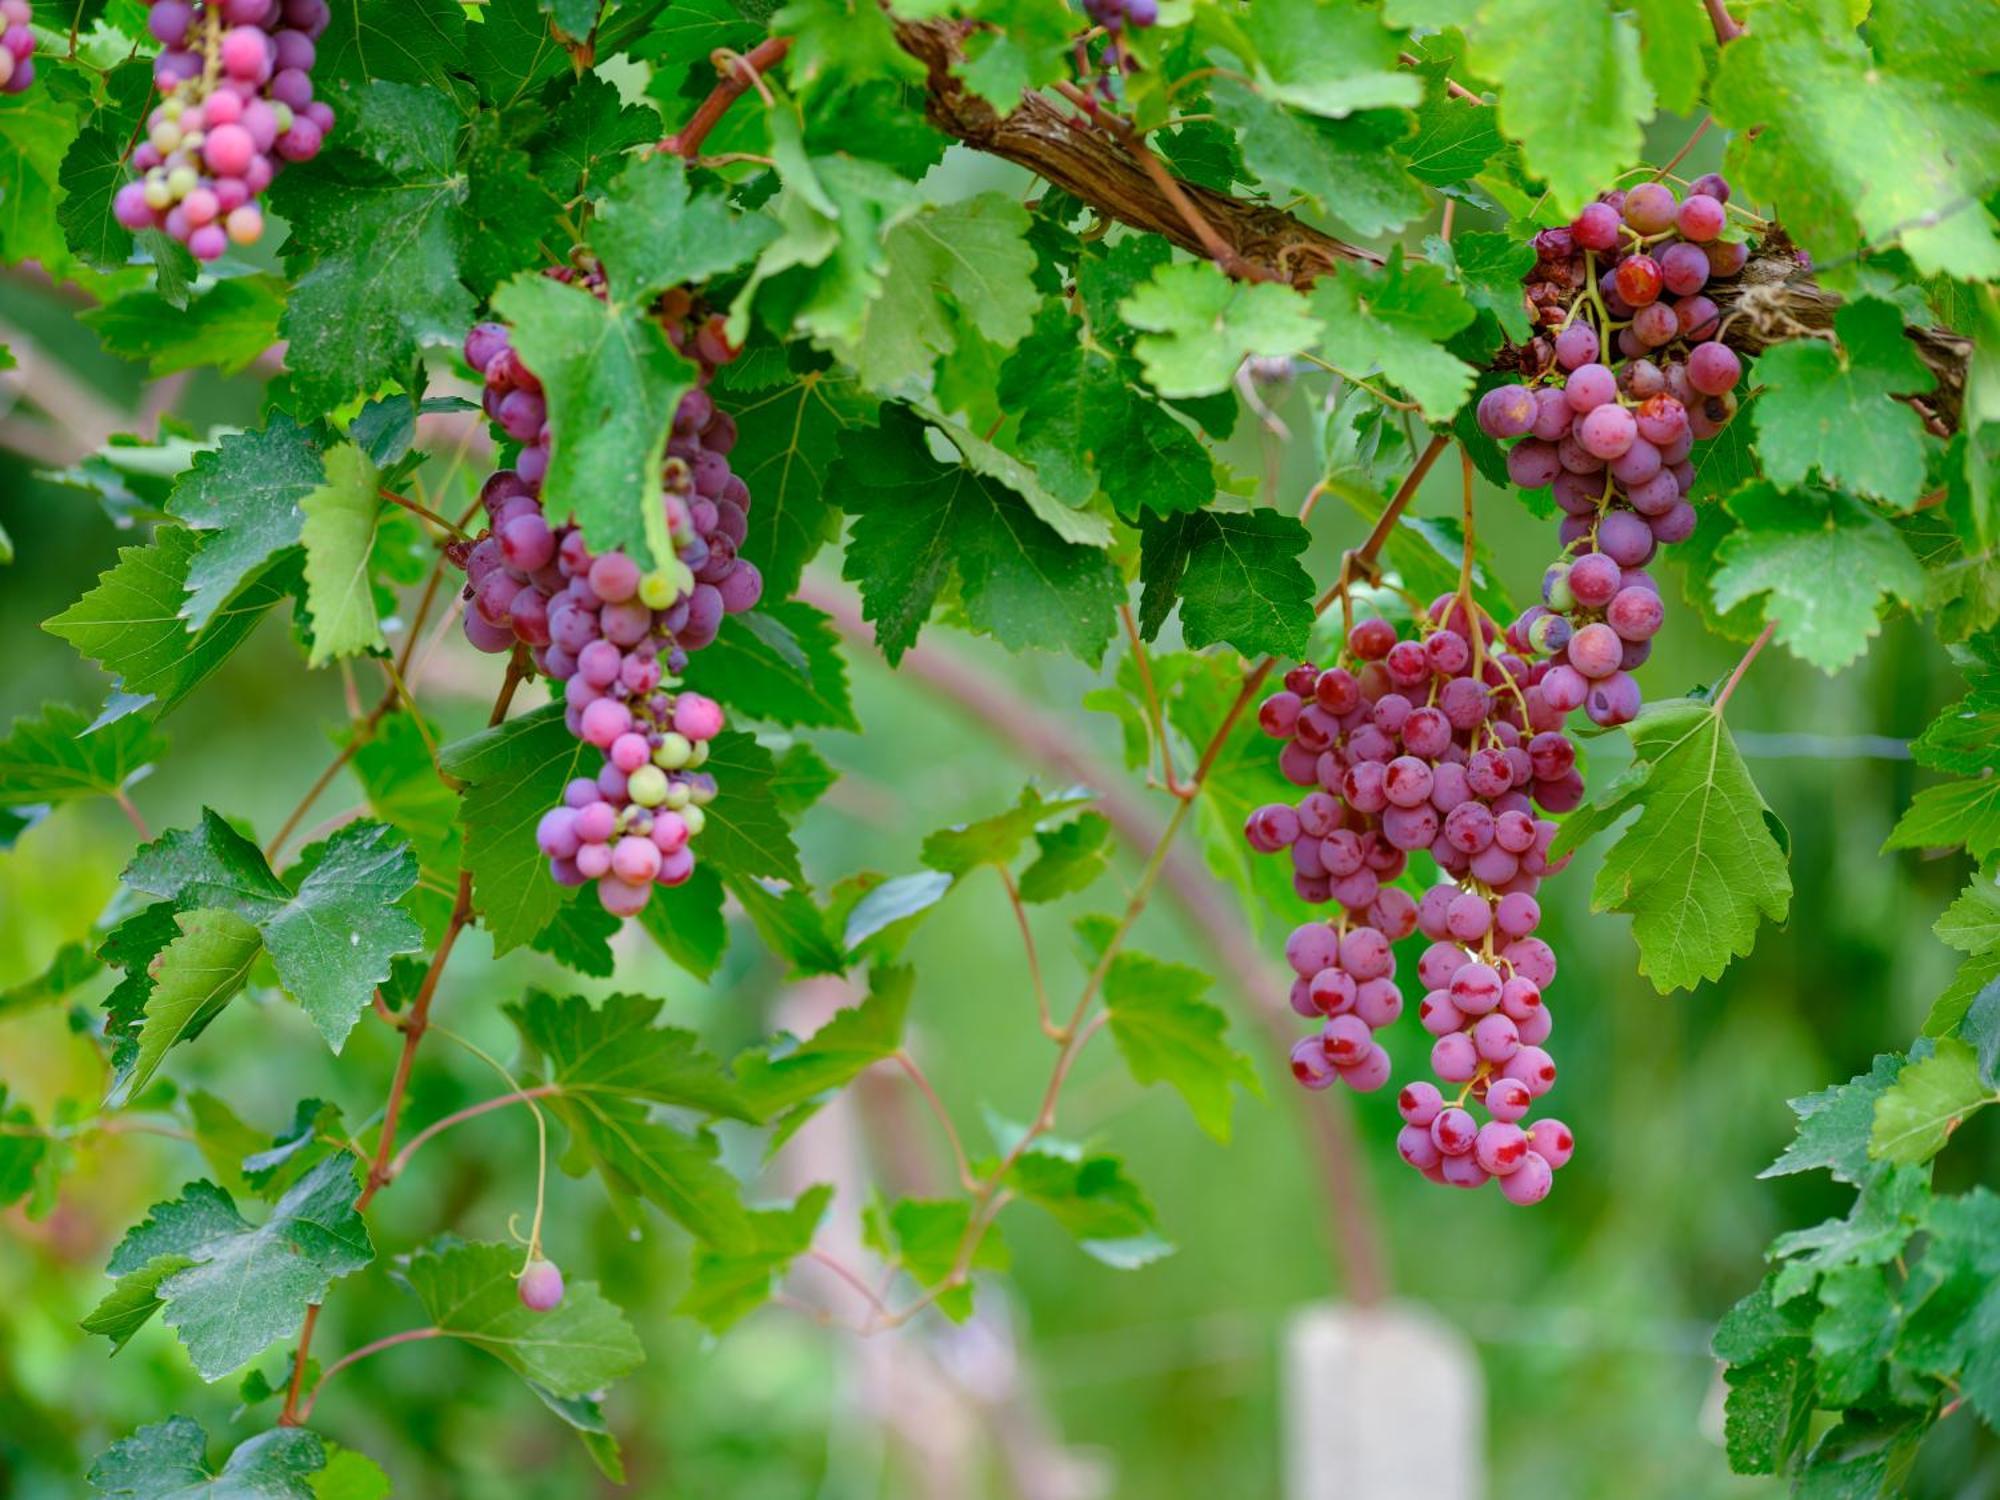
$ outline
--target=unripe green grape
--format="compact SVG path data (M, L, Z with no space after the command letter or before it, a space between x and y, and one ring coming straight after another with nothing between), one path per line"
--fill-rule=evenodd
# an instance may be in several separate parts
M670 810L681 812L689 808L694 799L691 789L683 782L674 782L669 784L663 804Z
M700 806L690 805L680 810L680 815L691 838L700 834L705 826L706 817Z
M706 741L694 742L688 765L689 769L698 768L704 764L709 757L710 749L710 742Z
M670 789L665 773L655 766L642 766L637 770L631 773L627 782L627 794L633 803L642 807L656 807L668 799Z
M693 744L685 737L673 732L669 732L662 737L661 745L654 751L653 761L656 766L669 770L679 770L688 766L693 754Z

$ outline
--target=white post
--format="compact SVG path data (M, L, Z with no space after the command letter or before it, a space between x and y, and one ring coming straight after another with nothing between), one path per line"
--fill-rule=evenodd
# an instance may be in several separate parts
M1322 1303L1299 1310L1286 1330L1283 1373L1287 1500L1481 1500L1485 1492L1483 1379L1475 1354L1463 1336L1419 1307L1406 1304L1370 1310Z

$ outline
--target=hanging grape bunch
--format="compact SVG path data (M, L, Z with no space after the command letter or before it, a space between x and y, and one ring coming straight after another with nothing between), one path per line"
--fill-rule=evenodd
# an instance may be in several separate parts
M0 0L0 93L17 94L25 92L34 82L35 72L32 56L35 49L35 39L31 28L32 14L29 0Z
M1144 29L1152 26L1158 19L1158 0L1083 0L1084 10L1092 22L1114 33L1125 28Z
M675 689L689 652L714 642L724 615L753 609L762 594L757 567L736 553L746 533L749 491L727 462L737 429L703 389L717 366L734 358L717 315L699 319L687 294L670 290L657 310L673 346L698 363L700 384L678 404L663 471L663 535L673 556L651 573L621 548L593 555L576 526L550 523L539 498L551 451L545 397L500 324L479 324L466 336L465 358L484 377L484 410L521 447L513 468L494 473L481 491L490 529L455 554L467 573L464 631L474 647L493 654L526 645L538 670L561 687L568 730L606 755L597 776L576 778L539 824L536 837L557 881L571 887L594 881L605 909L624 917L644 909L654 885L679 886L695 868L690 840L700 833L717 783L702 767L723 723L722 709L708 697ZM603 296L601 275L562 269L548 273Z
M1458 595L1436 599L1408 640L1384 619L1365 619L1350 629L1342 662L1323 670L1301 663L1259 708L1260 727L1283 744L1278 763L1287 781L1309 789L1296 805L1269 804L1251 814L1245 836L1259 852L1290 851L1295 891L1308 902L1338 904L1341 915L1297 927L1286 942L1294 1010L1323 1024L1291 1051L1293 1076L1311 1090L1340 1080L1363 1092L1387 1082L1392 1061L1377 1037L1404 1009L1391 944L1419 930L1433 940L1416 967L1425 991L1418 1018L1434 1039L1430 1066L1456 1099L1426 1081L1402 1089L1400 1154L1432 1181L1471 1188L1497 1177L1506 1196L1524 1205L1544 1198L1573 1144L1561 1122L1525 1118L1555 1081L1555 1065L1541 1046L1553 1026L1542 993L1555 977L1555 955L1535 933L1541 914L1534 894L1546 873L1557 824L1536 814L1574 809L1584 792L1574 749L1536 680L1549 666L1499 646L1495 622L1478 611L1476 629ZM1415 899L1393 882L1421 850L1451 879ZM1490 1119L1477 1123L1467 1104L1482 1104Z
M1721 240L1730 186L1714 173L1696 180L1684 201L1660 181L1605 195L1585 208L1569 227L1544 230L1534 238L1538 262L1526 281L1528 309L1547 333L1530 344L1523 370L1533 378L1490 391L1477 405L1480 429L1498 439L1521 439L1507 453L1508 474L1523 489L1550 486L1560 511L1562 555L1543 577L1543 601L1526 612L1510 635L1550 659L1541 685L1546 703L1564 715L1580 707L1601 727L1625 724L1639 712L1642 694L1631 673L1647 659L1664 614L1658 590L1626 576L1651 560L1659 546L1685 540L1695 530L1693 441L1714 437L1736 412L1741 361L1719 338L1722 314L1704 288L1743 269L1749 251L1744 243Z
M131 156L140 178L120 188L113 201L114 216L129 230L160 228L204 262L219 259L230 243L253 245L264 233L264 216L256 201L285 163L312 160L334 126L334 111L314 96L311 76L318 40L330 22L327 0L151 0L148 28L163 47L153 70L163 98L147 118L147 135Z

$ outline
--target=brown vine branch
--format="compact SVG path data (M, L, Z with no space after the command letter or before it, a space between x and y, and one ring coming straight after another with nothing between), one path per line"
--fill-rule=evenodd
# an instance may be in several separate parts
M791 47L790 37L773 37L767 39L746 55L731 53L717 58L721 78L682 129L663 139L658 149L691 160L699 154L702 143L734 102L754 87L768 100L770 96L760 76L785 58Z
M379 1339L355 1349L328 1366L300 1405L297 1414L299 1423L309 1420L314 1406L321 1392L334 1375L353 1364L384 1350L404 1344L444 1336L444 1331L436 1326L408 1330Z
M1726 45L1744 34L1745 29L1728 11L1723 0L1704 0L1705 8L1712 24L1718 46Z
M481 1101L440 1118L410 1138L398 1152L387 1169L387 1177L391 1182L401 1176L414 1153L436 1135L467 1121L510 1106L561 1094L561 1085L549 1083L518 1090Z
M1749 667L1773 636L1777 621L1771 621L1748 648L1713 701L1711 710L1719 717Z

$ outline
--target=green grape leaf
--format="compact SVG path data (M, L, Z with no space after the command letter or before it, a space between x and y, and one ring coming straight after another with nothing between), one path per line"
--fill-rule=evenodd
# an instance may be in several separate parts
M0 258L11 264L37 259L52 267L62 265L69 253L59 228L60 175L65 155L77 135L78 120L71 106L55 97L49 88L0 97L0 191Z
M934 363L957 346L953 309L1000 349L1012 348L1030 329L1041 297L1030 281L1036 258L1027 241L1029 214L1014 198L998 193L986 193L907 217L888 230L883 243L888 275L898 292L869 303L859 340L835 342L864 385L876 391L920 394Z
M1875 1102L1874 1122L1869 1144L1870 1156L1908 1166L1925 1162L1942 1150L1948 1138L1968 1114L2000 1098L1994 1087L1981 1077L1978 1055L1972 1045L1954 1038L1940 1038L1931 1057L1912 1060Z
M672 285L702 282L750 263L778 232L772 219L736 213L718 193L691 194L684 162L668 153L637 157L614 181L601 204L592 231L592 247L602 257L615 301L638 308Z
M714 975L728 944L728 928L723 916L724 888L712 867L698 863L690 880L678 887L657 889L637 920L677 966L705 981Z
M1885 595L1918 606L1928 591L1923 569L1893 526L1866 505L1842 493L1813 489L1785 492L1760 480L1738 490L1726 503L1739 526L1718 545L1710 586L1717 609L1726 612L1748 599L1763 597L1763 618L1777 625L1775 639L1804 660L1831 675L1863 654L1879 627L1877 617Z
M1771 480L1781 487L1797 487L1815 470L1827 485L1878 498L1904 510L1914 504L1924 484L1926 440L1922 420L1914 410L1890 396L1930 391L1936 382L1902 334L1902 316L1892 304L1867 298L1841 307L1834 316L1839 346L1820 339L1797 339L1769 348L1756 364L1756 377L1764 388L1753 406L1758 453Z
M741 1095L756 1118L777 1121L779 1141L789 1138L833 1092L844 1087L865 1069L893 1055L901 1045L904 1025L916 978L912 968L879 966L871 971L868 993L858 1005L844 1009L803 1042L784 1035L762 1049L743 1053L732 1066Z
M772 600L743 615L726 616L716 641L708 648L692 655L683 679L689 688L716 698L727 707L748 717L789 727L818 727L858 731L837 628L828 614L798 600Z
M138 851L124 877L133 888L187 907L213 907L236 913L256 928L283 985L338 1054L374 988L388 979L391 957L421 950L423 932L398 904L417 879L417 861L410 848L381 823L353 822L304 851L292 876L296 887L272 873L258 847L211 810L205 810L199 829L173 831Z
M1416 111L1416 134L1402 146L1411 175L1435 188L1465 183L1479 176L1506 147L1491 107L1453 97L1445 82L1460 59L1456 51L1440 48L1434 55L1429 48L1440 39L1434 37L1416 46L1421 62L1415 71L1426 80L1425 98Z
M326 1467L313 1474L311 1483L314 1500L390 1500L391 1483L385 1471L365 1455L355 1450L328 1445Z
M314 1500L319 1493L313 1481L326 1466L326 1447L317 1435L300 1427L279 1427L251 1436L231 1452L219 1470L209 1467L207 1435L199 1423L183 1415L142 1428L97 1457L87 1476L93 1492L110 1500Z
M137 1051L128 1074L121 1069L110 1102L121 1105L142 1091L175 1043L195 1038L246 984L251 966L264 948L257 927L229 910L196 910L176 915L181 932L147 967L152 987L145 1003L145 1018L137 1038Z
M1311 348L1321 333L1321 324L1294 290L1274 283L1234 282L1210 262L1164 265L1118 305L1125 322L1143 332L1133 348L1153 388L1167 398L1203 396L1228 390L1241 363L1250 356L1287 357Z
M103 961L86 941L74 941L63 944L40 971L29 978L0 990L0 1022L53 1005L103 971Z
M241 1366L271 1344L298 1331L306 1304L320 1304L333 1281L365 1267L375 1256L366 1228L354 1206L357 1162L343 1153L320 1162L277 1202L262 1225L253 1227L239 1215L229 1195L208 1182L193 1183L181 1198L156 1205L150 1218L130 1232L114 1253L107 1270L116 1277L140 1270L160 1256L185 1257L191 1264L162 1279L156 1290L168 1325L175 1328L203 1379L213 1381Z
M531 1311L520 1302L515 1279L523 1258L517 1248L502 1244L465 1243L447 1240L405 1256L397 1264L397 1277L413 1292L440 1333L486 1352L527 1380L560 1398L589 1397L639 1366L645 1357L638 1338L622 1311L604 1297L594 1282L568 1282L561 1304L546 1312Z
M529 93L571 66L569 53L554 34L540 0L488 0L482 9L482 24L467 28L467 60L485 98L503 107L517 104Z
M1034 473L1011 454L980 437L933 406L919 403L910 408L957 450L966 468L980 477L995 480L1022 498L1034 516L1066 542L1101 548L1111 545L1112 529L1099 514L1066 505L1042 487Z
M1471 306L1493 314L1510 340L1526 344L1532 332L1521 289L1522 280L1535 264L1534 246L1509 234L1466 230L1448 241L1434 235L1425 239L1427 257L1443 268Z
M926 448L923 421L902 407L885 408L879 428L846 433L828 489L857 517L842 574L861 587L865 617L876 623L876 643L893 665L902 658L953 576L958 580L961 607L972 626L1016 650L1032 647L1067 651L1095 665L1115 629L1115 609L1122 592L1113 563L1098 549L1065 541L1034 514L1025 500L1002 484L967 467L940 463Z
M1885 841L1884 849L1919 848L1948 848L1962 845L1975 859L1984 860L2000 851L2000 778L1989 774L1975 779L1957 780L1919 792Z
M1086 889L1108 868L1111 825L1107 818L1097 812L1086 812L1074 819L1033 835L1039 854L1021 873L1018 889L1023 900L1032 903L1048 902Z
M749 917L766 947L786 961L787 972L795 977L843 973L847 967L845 950L829 930L828 919L805 888L733 875L724 879L724 886Z
M548 955L562 965L593 977L608 978L615 972L615 959L610 943L624 927L622 919L605 910L594 889L582 889L560 905L553 920L529 942L532 949Z
M552 190L566 200L581 193L600 194L632 148L657 142L664 130L658 111L640 103L626 104L617 88L597 73L583 72L552 113L548 134L535 148L535 169Z
M1858 1186L1867 1177L1870 1167L1868 1144L1878 1102L1906 1063L1901 1054L1876 1055L1869 1071L1846 1082L1788 1101L1799 1121L1797 1137L1759 1177L1781 1176L1824 1167L1837 1179Z
M756 1107L689 1032L653 1025L663 1002L639 996L613 995L597 1006L578 997L560 999L537 993L506 1009L527 1047L544 1061L547 1081L559 1089L548 1105L571 1132L563 1166L575 1176L594 1168L616 1195L650 1200L703 1240L730 1246L740 1242L746 1233L738 1183L715 1161L715 1141L706 1130L687 1132L653 1117L654 1106L669 1105L711 1116L755 1119Z
M1297 560L1312 542L1309 533L1295 518L1269 509L1240 512L1204 510L1144 521L1141 536L1141 628L1146 637L1154 640L1178 601L1183 635L1190 648L1226 642L1245 655L1299 656L1304 653L1314 617L1312 580Z
M1213 107L1223 123L1237 133L1246 167L1277 198L1300 194L1366 239L1399 229L1422 214L1427 206L1424 190L1403 166L1395 150L1409 133L1408 117L1384 111L1337 120L1317 119L1296 114L1234 78L1220 77L1210 82Z
M644 307L592 296L588 291L539 276L521 276L499 290L494 307L514 328L515 346L543 383L554 446L544 492L550 516L574 519L598 551L620 546L644 557L651 550L645 522L646 508L659 506L662 461L677 404L695 387L696 368L673 349L660 325Z
M113 1355L119 1353L139 1331L145 1327L164 1304L159 1294L159 1285L169 1277L196 1264L184 1255L160 1254L147 1261L139 1268L117 1278L112 1290L78 1324L86 1333L103 1336L111 1340Z
M274 604L301 587L297 558L279 558L252 574L199 628L191 630L181 614L192 562L203 545L201 535L182 526L159 527L151 544L120 549L117 566L99 576L97 585L67 610L43 626L98 663L116 679L116 694L100 724L143 707L155 721L171 711L222 664Z
M1971 776L2000 765L2000 678L1982 677L1974 682L1972 691L1940 712L1911 745L1913 757L1926 768Z
M0 806L65 802L98 796L115 797L144 774L166 749L166 743L144 719L124 718L90 732L88 715L65 704L50 701L35 718L16 717L0 747Z
M459 797L437 773L426 734L409 712L396 712L383 716L372 733L359 740L349 762L367 797L370 812L404 836L418 855L420 868L449 885L459 869L462 841L458 825Z
M739 436L730 464L754 496L741 553L754 561L765 578L765 598L782 599L795 592L804 564L839 533L839 511L826 486L842 434L874 423L878 404L847 375L837 370L808 370L743 400L732 399L728 379L745 364L743 360L719 373L714 390L719 402L737 419Z
M1933 930L1940 939L1958 951L1970 954L1984 954L2000 947L2000 872L1988 868L1980 872L1938 920Z
M1321 281L1311 296L1311 307L1325 327L1323 346L1330 361L1351 375L1362 376L1374 368L1408 392L1431 421L1446 421L1464 401L1476 376L1472 368L1437 345L1473 322L1476 309L1447 279L1442 267L1406 264L1399 246L1381 271L1371 273L1352 265Z
M1415 106L1421 98L1421 81L1397 65L1399 34L1385 28L1373 7L1348 5L1336 0L1269 0L1233 17L1235 25L1224 33L1233 49L1254 65L1262 91L1287 104L1336 119L1357 110Z
M1718 978L1731 959L1749 952L1761 920L1784 921L1793 891L1787 868L1788 836L1759 793L1717 708L1696 698L1649 703L1630 727L1635 763L1566 821L1552 851L1557 858L1637 809L1639 815L1608 851L1592 889L1592 909L1629 912L1640 953L1640 970L1662 993Z
M185 616L195 628L204 627L245 580L278 553L300 542L303 520L300 502L325 482L322 437L317 431L300 426L287 412L274 409L263 430L226 435L217 447L198 454L190 468L175 482L166 510L200 533L200 548L187 568Z
M921 858L931 869L959 878L983 865L1010 866L1029 837L1039 828L1051 826L1071 812L1090 803L1088 796L1067 796L1048 800L1033 786L1024 787L1015 806L992 817L929 834L922 845Z
M93 330L108 351L128 361L145 361L149 375L161 377L187 370L212 367L228 375L242 372L278 341L278 326L284 307L284 282L270 275L224 279L177 310L156 290L136 290L77 313L78 320Z
M1993 216L1983 205L2000 142L1991 70L1968 69L1964 50L1977 30L1956 29L1951 8L1923 0L1884 0L1869 19L1879 53L1855 34L1856 15L1837 5L1779 6L1760 12L1746 35L1723 50L1709 99L1715 119L1735 130L1727 161L1730 178L1752 199L1771 203L1789 232L1822 259L1850 252L1859 241L1899 243L1919 272L1985 281L2000 275L2000 241ZM1895 172L1876 169L1883 160L1900 164Z
M864 1235L868 1244L893 1262L922 1287L934 1292L934 1306L954 1322L964 1322L973 1312L971 1273L977 1270L1004 1270L1009 1262L1003 1240L991 1232L981 1235L968 1260L965 1253L972 1222L973 1205L965 1199L928 1199L904 1198L889 1205L871 1204L864 1214Z
M331 82L363 84L372 78L427 85L447 93L459 86L453 76L462 64L467 23L463 7L450 0L356 0L333 9L332 20L319 42L315 74Z
M1067 1149L1044 1139L1020 1156L1008 1173L1009 1186L1055 1218L1093 1258L1117 1269L1138 1269L1173 1252L1174 1247L1159 1235L1155 1210L1142 1189L1127 1175L1123 1163L1116 1157Z
M309 665L318 666L340 657L388 649L375 606L370 565L381 507L379 470L356 444L349 442L330 449L325 458L326 482L299 500L307 607L313 623Z
M0 1207L10 1206L28 1194L34 1186L36 1171L47 1153L48 1138L36 1131L33 1115L24 1105L8 1106L5 1086L0 1084Z
M441 769L465 784L458 817L465 834L465 868L472 874L475 905L499 955L531 941L553 918L563 898L533 837L542 815L559 804L568 781L594 771L590 747L566 730L562 703L551 703L440 749Z
M725 1250L706 1245L698 1246L693 1255L689 1288L676 1309L699 1320L711 1333L720 1334L767 1301L791 1263L808 1249L834 1193L830 1186L818 1185L803 1192L785 1209L753 1210L747 1216L749 1233L743 1246Z
M1642 65L1640 32L1629 17L1608 7L1587 6L1565 15L1563 26L1551 27L1540 0L1493 0L1482 7L1469 39L1468 60L1474 73L1498 84L1498 125L1508 138L1520 142L1527 170L1546 182L1558 213L1573 214L1642 155L1642 124L1654 115L1654 94Z
M1203 1130L1221 1142L1229 1139L1233 1083L1254 1094L1262 1092L1251 1062L1226 1042L1227 1016L1203 997L1211 981L1197 970L1128 951L1115 956L1104 976L1103 992L1113 1037L1134 1078L1142 1084L1166 1082L1182 1095Z
M1814 1366L1802 1342L1752 1363L1731 1365L1725 1373L1727 1389L1724 1426L1725 1446L1731 1471L1741 1474L1771 1474L1783 1472L1805 1441L1814 1407Z
M956 885L955 877L941 872L924 871L889 879L865 871L841 883L836 892L851 899L842 922L841 943L852 954L883 958L895 956L920 917L938 904Z
M1779 1236L1768 1251L1773 1260L1785 1260L1773 1282L1773 1298L1782 1303L1809 1291L1821 1274L1851 1266L1883 1265L1904 1253L1911 1236L1918 1230L1930 1202L1929 1169L1880 1163L1865 1181L1848 1216Z
M774 795L778 773L771 753L748 733L728 729L714 739L702 768L717 777L718 793L704 810L707 822L696 844L700 855L725 876L769 877L804 886L798 851L782 809Z
M1818 1294L1821 1309L1813 1325L1812 1344L1817 1367L1820 1403L1837 1410L1858 1403L1867 1395L1893 1345L1900 1318L1880 1267L1857 1267L1832 1272L1822 1279Z

